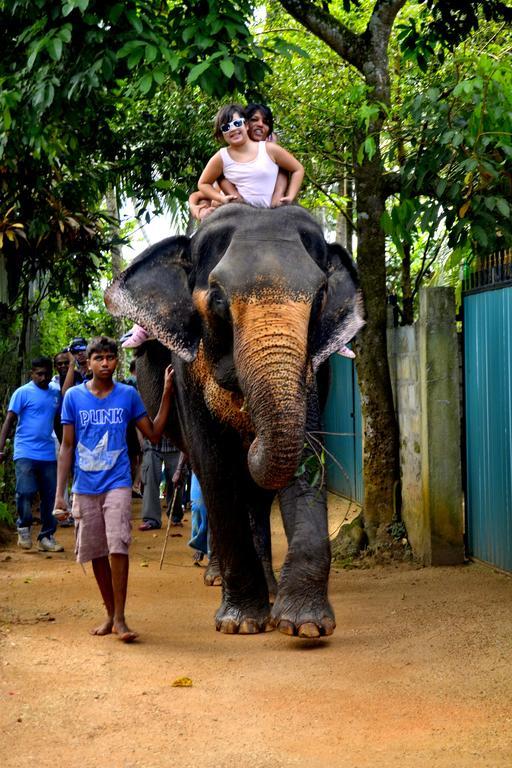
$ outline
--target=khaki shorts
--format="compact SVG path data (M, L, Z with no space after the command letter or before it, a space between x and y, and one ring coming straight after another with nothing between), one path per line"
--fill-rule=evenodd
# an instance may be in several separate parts
M77 561L82 563L113 554L120 554L127 555L131 541L131 487L114 488L100 495L74 494L73 499L72 513L75 520L75 534L76 540L75 551Z

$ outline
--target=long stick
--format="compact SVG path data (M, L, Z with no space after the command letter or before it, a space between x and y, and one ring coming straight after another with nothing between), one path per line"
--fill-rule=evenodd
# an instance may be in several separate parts
M166 533L160 560L159 570L161 570L166 550L169 534L171 524L172 514L179 486L175 484L175 489L173 495L171 506L167 508L169 512Z

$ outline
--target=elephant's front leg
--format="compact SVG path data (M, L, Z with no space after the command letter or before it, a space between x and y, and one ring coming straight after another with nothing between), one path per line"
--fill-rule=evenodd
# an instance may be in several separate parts
M237 448L238 456L224 446L214 453L215 461L204 462L199 476L206 504L222 578L222 601L215 617L217 631L230 634L253 634L271 629L269 597L263 568L254 546L248 511L265 493L252 482L240 459L241 449Z
M282 633L307 638L313 638L333 633L335 626L334 614L327 596L327 590L331 556L327 524L327 513L325 488L310 487L302 475L292 485L280 492L279 497L284 524L288 540L288 552L281 572L277 597L272 610L272 622Z
M265 576L270 599L274 600L277 593L277 583L273 569L272 562L271 530L270 525L270 509L273 494L269 494L268 503L264 506L257 504L255 508L250 504L248 509L253 542L258 556L261 562ZM206 586L220 586L223 582L217 552L217 548L212 535L209 539L209 561L203 577Z
M258 556L261 562L265 576L270 599L271 601L275 600L278 588L272 564L272 550L271 537L270 514L274 493L266 493L267 498L261 498L262 495L260 491L256 496L254 505L252 504L253 496L250 497L249 516L251 527L253 542Z

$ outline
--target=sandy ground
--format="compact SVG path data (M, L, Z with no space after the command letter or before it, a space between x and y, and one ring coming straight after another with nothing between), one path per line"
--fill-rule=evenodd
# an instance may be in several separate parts
M58 536L67 551L52 555L19 551L14 545L0 552L0 762L3 767L94 768L107 765L116 768L287 768L293 766L312 768L465 767L511 768L512 756L512 578L476 564L455 568L423 569L407 566L333 571L329 588L339 626L331 639L304 642L274 632L256 636L224 636L215 632L212 618L221 590L202 586L202 569L191 564L187 524L170 539L163 570L158 567L165 531L134 533L127 619L141 635L139 642L126 646L113 636L92 638L87 632L103 615L93 577L73 562L72 531L60 529ZM282 559L285 543L278 517L274 515L274 545L276 568ZM333 498L330 504L330 529L334 531L345 512L342 502ZM173 687L174 680L190 676L193 687Z

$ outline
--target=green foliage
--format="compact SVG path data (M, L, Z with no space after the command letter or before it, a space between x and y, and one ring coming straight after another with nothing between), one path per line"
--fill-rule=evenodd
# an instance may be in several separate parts
M87 295L77 304L70 304L65 298L49 297L42 303L40 313L38 353L52 357L59 351L67 346L73 337L82 336L87 339L100 335L115 336L114 318L109 314L104 304L103 297L104 288L107 281L105 280L91 288Z
M319 444L318 448L314 448L308 440L304 445L304 450L301 462L295 474L296 477L303 477L310 487L314 487L323 488L325 477L325 451Z
M164 209L175 206L176 202L184 204L196 186L201 170L218 146L213 137L213 119L219 104L206 96L196 87L185 87L181 89L170 84L151 99L149 103L135 102L128 112L119 114L118 118L110 124L115 133L120 147L116 167L119 172L119 188L125 196L137 201L136 215L140 218L150 209L157 213Z
M453 50L456 46L478 30L483 18L487 21L512 21L512 10L509 5L501 0L432 0L426 0L426 2L419 2L420 12L417 17L409 18L408 22L400 25L401 40L407 53L415 57L420 68L425 72L428 58L435 53L439 53L443 49Z
M400 541L407 537L407 533L404 523L396 519L389 527L389 532L392 538L396 541Z
M512 224L510 219L512 134L512 69L507 57L502 55L508 37L491 28L478 38L481 53L476 56L470 47L461 47L441 66L432 67L421 80L411 68L402 73L402 85L407 84L402 104L396 104L387 147L387 158L391 165L400 160L401 192L391 199L381 222L391 244L388 255L388 276L391 291L401 295L404 264L409 265L413 299L422 283L453 285L460 292L460 268L476 254L483 255L512 245Z
M308 35L296 24L292 24L278 3L269 5L264 34L272 39L279 32L289 45L290 59L281 57L274 53L268 58L274 74L265 80L262 93L257 94L258 98L269 103L274 110L278 140L305 165L306 175L300 198L301 204L325 215L323 222L331 229L335 226L337 217L351 205L343 188L343 181L350 171L358 148L355 139L356 130L366 121L367 89L360 76L341 64L338 56L312 35Z
M14 527L15 521L15 516L14 507L12 500L14 497L14 487L12 473L4 462L0 466L0 526L5 525L9 527Z
M260 49L254 45L248 25L253 6L246 0L239 0L235 3L224 0L189 0L161 2L157 0L127 0L121 3L111 0L56 3L51 0L19 0L15 3L3 2L0 6L0 18L10 44L0 66L3 87L0 99L0 112L4 117L4 132L16 128L18 134L35 153L56 157L75 150L83 137L93 138L106 113L115 111L125 99L130 101L152 95L170 78L180 85L197 84L206 92L217 97L250 83L261 81L267 70ZM3 136L4 152L9 137Z
M443 216L448 234L448 243L453 249L470 242L476 251L490 252L512 241L509 200L511 191L510 160L512 156L512 68L509 63L483 55L476 60L462 57L450 73L458 80L446 81L434 86L407 99L404 105L404 113L410 117L409 140L414 151L402 169L404 194L423 195L426 199L413 215L422 217L421 228L427 232Z

